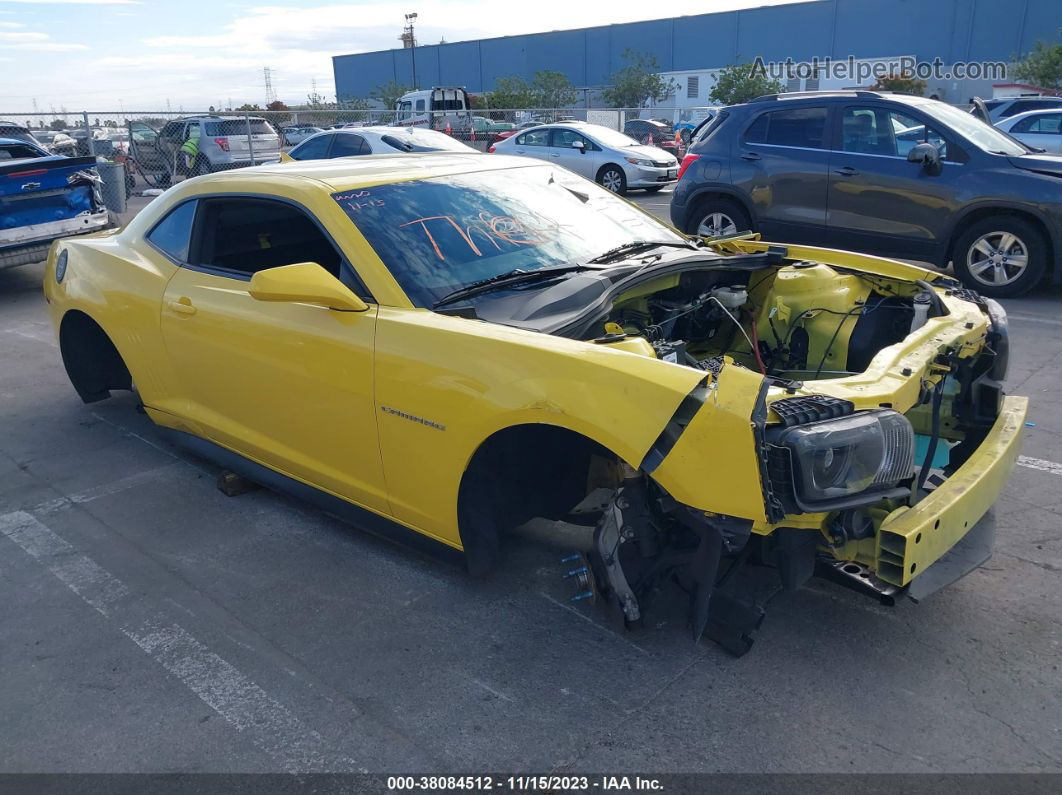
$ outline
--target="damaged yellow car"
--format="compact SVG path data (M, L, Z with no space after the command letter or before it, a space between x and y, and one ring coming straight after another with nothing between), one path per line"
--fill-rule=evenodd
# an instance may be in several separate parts
M490 571L516 528L566 548L583 597L604 600L626 624L638 624L659 586L677 582L689 598L689 625L737 654L747 650L764 611L732 589L744 565L776 567L782 588L797 588L814 576L830 577L887 602L905 594L918 600L982 563L991 552L992 522L982 521L1015 464L1027 400L1002 393L1009 351L1004 310L941 274L879 258L752 239L690 240L607 191L564 170L525 159L427 153L268 166L192 178L161 195L120 232L56 242L46 266L45 291L70 381L86 403L134 388L150 418L189 447L248 479L301 496L367 529L411 531L462 552L473 574Z

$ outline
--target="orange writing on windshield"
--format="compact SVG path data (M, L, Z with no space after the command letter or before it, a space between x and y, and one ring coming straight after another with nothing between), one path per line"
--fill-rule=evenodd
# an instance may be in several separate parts
M492 244L496 249L501 250L499 241L518 246L536 246L548 241L550 237L546 229L537 230L513 216L494 215L483 211L477 219L465 227L453 217L448 215L425 216L400 224L400 228L419 224L432 247L439 261L446 261L446 256L430 226L432 222L444 224L444 229L456 231L463 241L475 255L482 257L483 253L472 238L474 234L481 237Z

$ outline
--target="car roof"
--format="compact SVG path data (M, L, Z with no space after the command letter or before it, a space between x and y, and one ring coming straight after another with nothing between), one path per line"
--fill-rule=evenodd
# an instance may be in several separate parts
M1044 115L1057 115L1062 112L1062 104L1051 107L1035 109L1014 114L1005 118L1000 122L1012 123L1016 120L1020 120L1028 117L1032 117Z
M908 94L866 90L839 90L835 91L819 91L789 92L764 95L755 98L743 105L758 108L763 104L776 102L783 103L814 103L846 101L851 99L896 101L908 104L924 104L937 101L930 98Z
M16 144L25 146L27 144L39 146L40 143L28 141L24 139L19 139L7 137L0 137L0 145Z
M251 167L214 173L210 180L237 180L248 177L282 177L314 180L327 186L330 191L339 191L379 184L468 173L530 167L550 167L547 163L534 159L501 155L484 157L480 152L464 152L401 153L321 160L308 160Z

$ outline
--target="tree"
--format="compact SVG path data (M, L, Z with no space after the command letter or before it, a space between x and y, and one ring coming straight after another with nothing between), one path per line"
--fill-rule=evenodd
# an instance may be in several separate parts
M60 119L53 119L49 125L50 129L57 131L60 131L66 128L67 125Z
M735 64L723 68L717 76L709 96L712 101L724 105L740 104L762 95L782 92L784 88L780 81L769 79L766 75L755 71L752 64Z
M1016 63L1013 71L1014 77L1042 88L1055 89L1062 89L1062 44L1049 45L1042 41L1037 41L1033 50L1023 59Z
M273 111L284 111L289 110L289 107L283 102L279 100L275 100L267 104L266 110Z
M534 74L530 88L533 98L533 107L551 109L566 108L575 104L577 97L577 92L568 77L559 71L551 70L541 70Z
M370 98L375 100L382 104L386 110L393 110L397 102L401 96L410 91L409 87L392 80L384 84L378 86L370 92Z
M611 85L601 95L608 106L622 108L639 108L651 101L656 103L661 102L673 96L677 87L676 83L669 78L664 78L659 75L660 68L654 56L648 53L640 53L627 48L622 55L627 65L611 75Z
M871 90L882 91L920 96L924 96L927 85L927 81L893 72L887 76L879 78L871 88Z
M489 107L500 109L514 109L529 108L535 106L535 97L532 89L525 80L518 76L496 78L493 90L487 94L486 99Z
M246 103L234 109L237 111L259 111L262 109L256 104Z

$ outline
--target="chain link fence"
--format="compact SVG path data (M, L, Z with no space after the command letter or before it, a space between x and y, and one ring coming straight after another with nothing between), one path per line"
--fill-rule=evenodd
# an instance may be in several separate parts
M0 112L0 137L18 137L28 134L53 153L70 156L91 156L124 166L126 194L131 195L150 189L162 189L185 178L211 172L280 161L282 154L317 132L332 129L356 130L363 127L417 127L440 131L480 151L489 151L492 144L536 125L583 121L626 133L639 142L658 146L681 158L695 125L711 113L711 109L667 108L639 109L474 109L470 111L403 112L371 109L311 108L276 111L83 111L54 115Z

